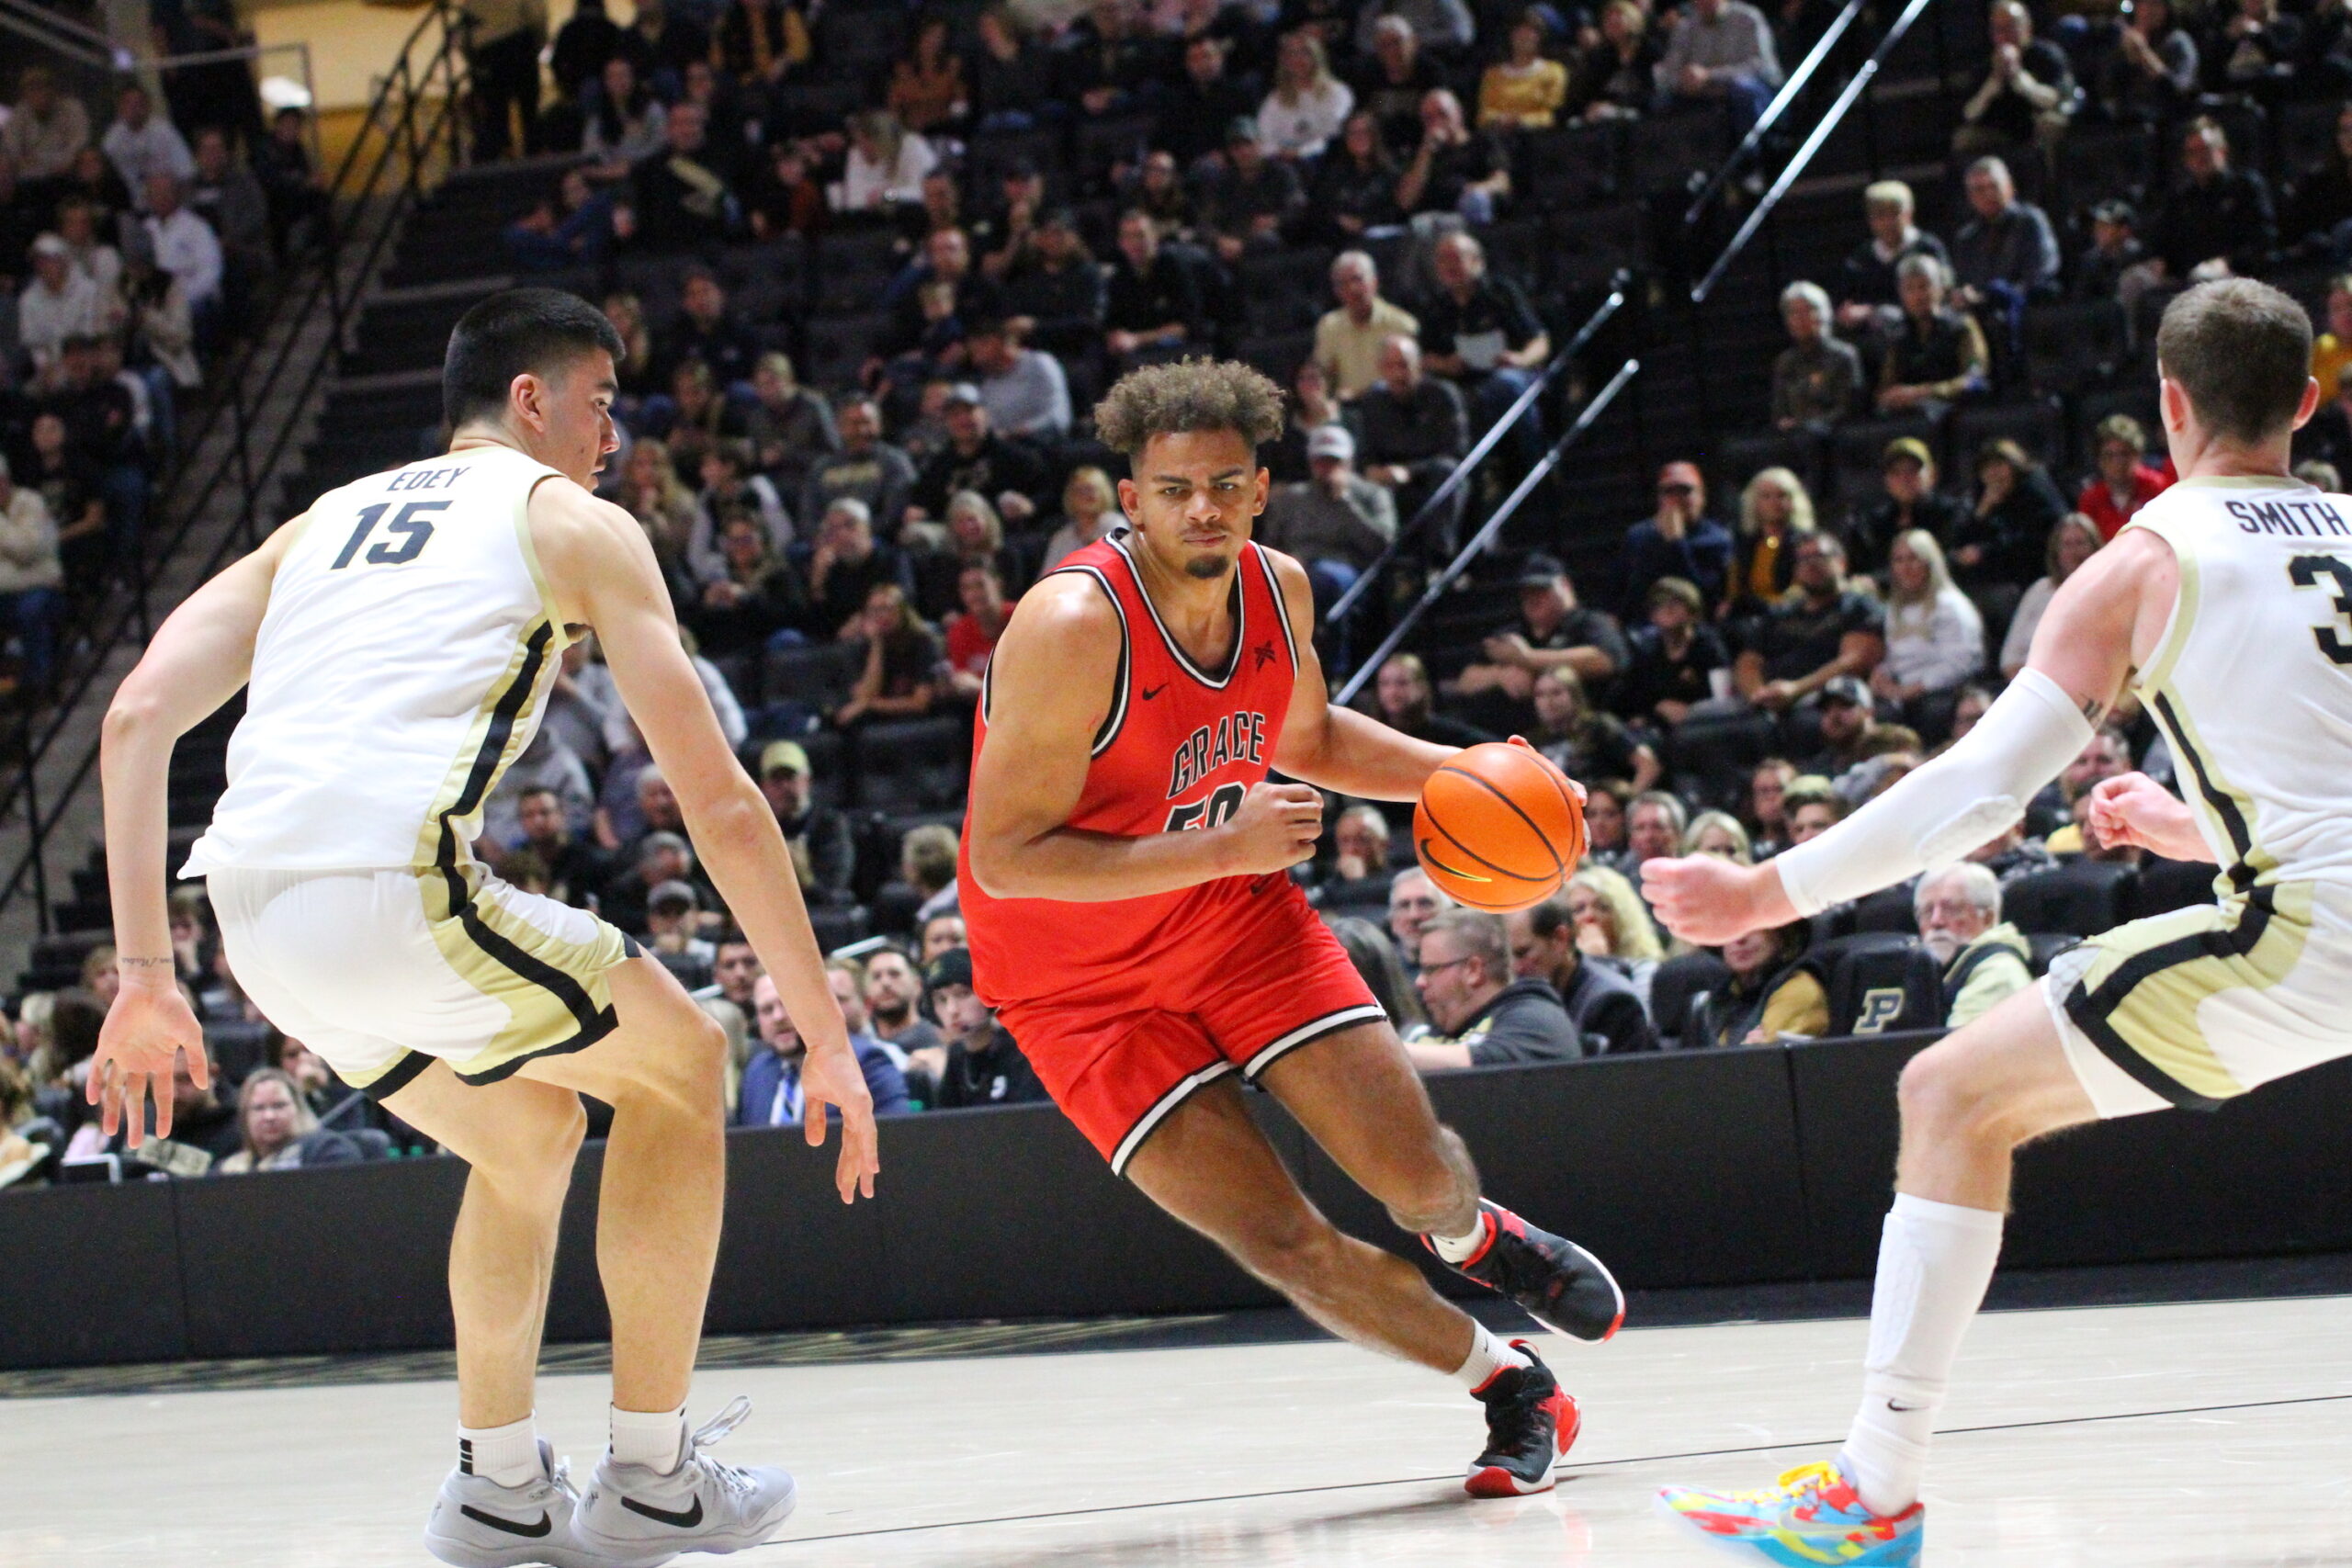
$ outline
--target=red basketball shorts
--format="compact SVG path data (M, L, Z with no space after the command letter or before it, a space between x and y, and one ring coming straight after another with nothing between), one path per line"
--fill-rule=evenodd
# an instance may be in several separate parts
M1271 879L1267 893L1252 897L1209 940L1190 936L1108 981L1007 1006L999 1015L1059 1106L1119 1173L1153 1130L1193 1091L1230 1072L1252 1083L1283 1055L1336 1032L1386 1018L1342 948L1294 885Z

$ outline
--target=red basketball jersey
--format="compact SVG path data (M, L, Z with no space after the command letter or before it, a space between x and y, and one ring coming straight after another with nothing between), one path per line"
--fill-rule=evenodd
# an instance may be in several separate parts
M1254 542L1237 559L1234 584L1235 638L1223 670L1197 667L1168 632L1141 585L1124 529L1066 558L1056 572L1090 576L1116 608L1122 624L1122 650L1111 709L1095 740L1084 790L1068 827L1128 836L1216 827L1238 811L1248 787L1267 777L1293 692L1299 660L1272 561ZM1224 878L1163 894L1111 903L990 897L970 874L968 813L957 883L979 994L993 1006L1045 998L1167 956L1250 894L1259 876ZM984 681L974 754L986 740L990 694Z

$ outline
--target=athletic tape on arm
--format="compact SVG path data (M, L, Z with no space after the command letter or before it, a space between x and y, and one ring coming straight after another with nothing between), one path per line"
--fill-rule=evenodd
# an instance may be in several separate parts
M2027 801L2079 754L2094 734L2090 724L2053 681L2031 669L2023 671L1963 739L1937 759L1918 768L1838 827L1774 858L1787 897L1804 917L1896 884L1918 873L1953 864L2021 818Z

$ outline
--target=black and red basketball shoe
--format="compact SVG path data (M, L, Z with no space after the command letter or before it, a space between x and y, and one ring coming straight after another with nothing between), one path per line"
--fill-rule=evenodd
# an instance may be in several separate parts
M1524 1341L1513 1341L1513 1348L1529 1357L1529 1366L1501 1369L1473 1392L1487 1407L1487 1447L1470 1465L1464 1487L1471 1495L1488 1498L1526 1495L1553 1488L1556 1463L1574 1443L1580 1428L1580 1414L1575 1399L1560 1388L1555 1376Z
M1621 1288L1600 1260L1572 1242L1532 1226L1509 1210L1483 1198L1479 1204L1487 1238L1467 1259L1448 1266L1508 1297L1544 1325L1582 1340L1602 1342L1612 1337L1623 1322L1626 1303ZM1422 1240L1437 1250L1426 1235Z

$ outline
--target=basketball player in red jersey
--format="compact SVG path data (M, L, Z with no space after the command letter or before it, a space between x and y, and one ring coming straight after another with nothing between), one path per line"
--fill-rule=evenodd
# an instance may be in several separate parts
M1486 1404L1489 1434L1465 1484L1482 1497L1544 1491L1577 1429L1577 1406L1523 1343L1504 1344L1434 1292L1411 1263L1338 1232L1311 1206L1243 1107L1242 1082L1267 1088L1342 1168L1448 1262L1568 1335L1600 1341L1623 1320L1623 1293L1593 1257L1486 1201L1463 1141L1439 1122L1396 1035L1340 946L1285 872L1311 856L1322 825L1318 785L1352 796L1408 802L1454 749L1417 741L1330 702L1314 649L1310 584L1300 563L1250 541L1270 486L1255 450L1281 431L1282 396L1271 380L1240 364L1193 361L1142 369L1122 379L1096 409L1097 434L1132 464L1118 490L1129 528L1073 554L1022 598L984 682L959 886L978 984L1062 1109L1121 1173L1333 1333L1456 1377ZM1268 784L1270 767L1305 784Z

